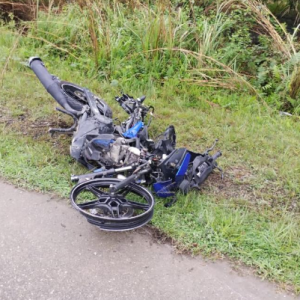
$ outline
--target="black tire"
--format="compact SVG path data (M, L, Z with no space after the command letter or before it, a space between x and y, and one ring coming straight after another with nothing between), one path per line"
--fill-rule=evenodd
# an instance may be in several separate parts
M103 230L110 231L125 231L134 229L142 226L149 222L153 215L155 201L153 195L145 188L133 183L128 184L126 187L114 194L109 193L109 188L121 181L119 179L111 178L101 178L92 180L77 184L72 190L70 196L71 202L74 208L87 218L87 221Z
M65 81L61 81L60 84L61 88L64 92L66 94L69 96L68 99L69 105L73 108L80 111L84 105L88 105L87 100L84 94L83 88L75 84ZM98 109L99 109L100 113L109 118L112 118L112 111L108 104L102 99L94 95L94 96L96 100Z

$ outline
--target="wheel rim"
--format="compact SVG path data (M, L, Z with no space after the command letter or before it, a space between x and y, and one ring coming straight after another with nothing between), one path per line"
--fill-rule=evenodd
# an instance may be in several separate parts
M87 101L85 96L83 90L76 86L70 83L62 82L61 85L62 88L66 94L74 99L84 105L87 104Z
M117 179L97 179L77 184L72 190L70 196L73 207L76 209L87 218L88 222L99 227L103 230L112 231L122 231L131 230L142 226L149 222L153 216L154 202L153 195L145 188L135 184L130 184L120 191L115 194L110 194L108 190L113 185L121 181Z

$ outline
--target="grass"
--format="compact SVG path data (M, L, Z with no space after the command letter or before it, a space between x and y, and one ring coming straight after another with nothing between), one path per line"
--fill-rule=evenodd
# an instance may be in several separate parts
M70 6L60 15L39 13L39 18L32 29L24 36L17 33L13 24L0 28L0 64L3 71L0 104L0 175L21 186L46 192L53 192L62 197L67 197L72 186L70 175L86 172L68 154L71 136L58 135L51 139L47 132L48 127L68 126L71 122L69 118L54 111L56 105L31 71L23 63L26 57L40 54L50 72L64 79L87 87L106 100L112 108L115 117L125 119L126 115L112 99L122 90L136 96L147 94L146 104L155 106L155 117L149 131L155 136L163 131L169 124L173 124L177 130L178 146L202 152L218 137L220 141L218 147L223 153L219 164L226 171L223 182L218 173L214 173L205 183L201 191L184 196L179 195L178 203L166 210L163 200L157 198L153 225L174 239L184 248L193 252L237 259L254 268L262 277L277 281L300 291L299 255L300 249L299 229L300 163L299 156L300 125L298 117L283 117L275 108L273 95L267 97L258 91L263 101L257 101L257 94L249 95L250 86L237 85L237 90L226 89L226 85L231 86L237 79L252 84L238 69L237 64L219 61L222 53L219 47L223 44L222 33L226 28L211 27L208 22L202 24L204 29L194 27L185 14L164 15L156 8L146 10L140 9L135 18L116 1L114 5L102 8L102 18L106 18L100 27L95 26L96 15L89 21L84 18L78 19L80 7ZM224 81L224 90L208 88L203 78L219 85ZM204 42L206 51L202 53L194 42L195 36ZM98 39L99 47L90 48L92 31ZM98 6L92 12L97 12Z
M278 213L275 220L273 214L269 213L267 209L259 209L259 213L254 209L249 209L248 205L237 204L235 200L221 199L216 202L214 198L209 194L205 193L201 195L197 194L191 194L186 197L180 197L177 205L168 210L164 210L160 202L157 206L155 216L153 223L164 232L171 236L182 244L186 248L191 249L196 253L205 253L209 254L214 253L218 257L222 257L225 255L241 260L248 266L255 266L259 274L265 278L275 278L280 281L288 281L296 283L299 279L295 279L299 276L296 264L299 265L299 219L286 211L282 211Z
M221 181L217 172L208 180L200 193L192 193L185 197L180 196L178 202L170 209L164 208L162 200L158 199L152 224L177 241L184 247L198 253L225 255L237 259L255 268L261 276L299 287L300 279L298 271L300 246L299 231L299 176L300 164L298 159L299 151L300 125L298 121L287 117L280 117L277 113L272 116L263 110L251 96L238 109L231 111L220 107L210 106L207 102L207 95L202 95L197 103L176 98L154 97L148 100L148 104L154 104L157 111L152 130L157 133L168 124L174 123L178 136L178 146L185 146L193 150L201 151L210 145L215 137L220 137L220 148L224 154L219 163L225 170L225 180ZM46 192L54 192L63 197L67 197L71 188L70 174L82 173L86 171L70 158L67 150L71 139L66 136L57 136L51 140L47 132L47 124L59 125L63 122L70 123L69 119L63 116L59 120L58 113L54 112L55 103L32 75L28 77L28 70L17 64L11 64L10 70L6 75L2 91L4 96L1 101L1 122L0 169L1 175L24 187L37 189ZM125 117L119 108L112 103L114 88L105 84L101 89L106 99L120 118ZM56 65L49 68L59 74L64 72L65 67ZM87 83L86 78L78 76L73 82ZM159 91L162 95L170 93L168 89ZM223 101L230 101L230 95L224 97ZM89 83L91 87L96 86L95 82ZM141 94L140 90L133 94ZM23 92L26 84L25 97ZM39 124L46 124L43 128Z

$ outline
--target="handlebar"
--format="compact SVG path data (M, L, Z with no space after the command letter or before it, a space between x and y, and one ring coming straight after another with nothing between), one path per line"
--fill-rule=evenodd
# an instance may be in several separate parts
M130 96L127 94L123 94L120 96L116 96L115 99L122 107L122 104L128 101L130 103L137 103L142 104L146 98L146 96L144 95L136 99L135 99L131 96Z
M137 98L137 102L138 101L141 103L143 103L146 98L146 96L144 95L139 98Z
M216 153L212 155L212 159L215 161L218 157L222 156L222 152L219 151L217 152Z

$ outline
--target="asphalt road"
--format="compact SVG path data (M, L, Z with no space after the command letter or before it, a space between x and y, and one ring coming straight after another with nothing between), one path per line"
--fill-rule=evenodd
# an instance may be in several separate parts
M205 299L228 299L232 300L243 299L296 299L291 295L280 292L276 286L253 276L244 271L234 271L228 262L208 262L199 257L194 258L176 254L171 245L163 245L155 243L148 228L142 228L135 232L115 233L103 232L86 222L82 216L63 200L55 199L50 196L24 191L0 181L0 219L2 224L0 234L0 300L21 300L104 299Z

